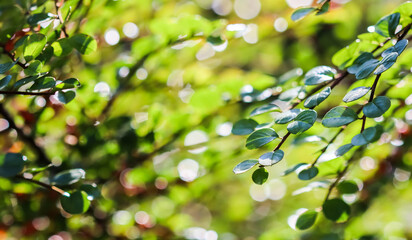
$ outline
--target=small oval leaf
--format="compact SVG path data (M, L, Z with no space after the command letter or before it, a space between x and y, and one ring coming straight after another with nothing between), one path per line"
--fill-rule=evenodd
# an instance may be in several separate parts
M258 125L258 124L255 120L251 119L244 119L240 120L234 124L232 130L232 134L237 135L247 135L253 132Z
M263 165L264 166L271 166L277 163L282 160L284 156L284 152L281 150L280 149L270 152L264 154L259 157L259 164Z
M322 124L326 127L338 127L346 125L358 119L358 115L350 108L342 106L338 106L334 108L333 108L326 113L322 121Z
M370 87L366 87L360 86L362 87L358 87L351 90L344 96L343 101L346 102L351 102L361 98L362 97L368 93L370 89Z
M255 109L251 112L250 117L262 114L268 112L276 110L280 110L280 109L277 105L273 104L269 104L262 106Z
M277 133L273 129L269 128L262 128L264 129L260 129L252 133L247 139L246 143L246 147L249 149L253 149L258 148L270 142L279 137Z
M310 228L315 223L317 216L318 213L316 211L312 210L308 210L306 211L298 217L296 224L296 228L303 230Z
M269 174L267 170L265 168L261 167L254 171L253 175L252 173L252 178L253 182L259 185L261 185L267 181Z
M67 213L74 214L80 214L85 213L88 209L90 205L90 201L88 200L88 196L86 192L82 191L76 191L72 193L71 192L69 196L63 195L60 198L60 202L62 207Z
M259 162L256 160L246 160L235 166L235 168L233 170L234 173L237 174L243 173L249 170L257 164Z
M308 180L312 179L318 175L319 171L317 167L313 166L311 167L303 170L299 172L298 177L301 180Z
M308 108L312 108L318 105L328 98L331 92L331 88L329 87L327 87L320 92L309 97L308 97L304 103L304 107Z
M27 158L21 154L17 153L5 153L7 154L1 156L0 159L0 177L4 177L8 178L13 177L19 174L24 169L25 163L25 162Z
M294 122L290 123L287 127L288 131L294 134L298 134L304 132L310 128L312 127L316 120L317 116L317 115L316 111L312 110L305 110L299 114L294 120Z
M323 205L322 210L326 218L333 221L338 222L344 222L349 218L351 210L349 205L347 204L342 200L338 198L334 198L336 199L330 199L326 201Z
M83 169L79 168L75 168L77 169L72 169L64 171L61 172L57 174L51 179L51 183L54 185L60 186L64 186L73 184L85 178L86 173Z
M363 108L363 112L367 118L374 118L382 116L390 107L391 106L391 102L389 98L385 96L378 96L370 102L366 104Z

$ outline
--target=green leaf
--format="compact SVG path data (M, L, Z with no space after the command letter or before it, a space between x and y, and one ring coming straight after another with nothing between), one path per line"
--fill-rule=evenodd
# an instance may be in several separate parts
M383 52L382 52L381 56L384 58L388 55L395 52L399 55L402 53L408 44L408 40L407 39L403 39L403 40L398 41L395 45L387 49Z
M355 193L359 191L358 185L353 181L341 181L337 186L337 190L342 194L351 194Z
M10 75L8 75L6 76L0 80L0 90L2 90L6 88L7 88L7 87L10 82L12 78L12 76Z
M13 177L19 174L24 168L27 158L21 154L17 153L5 153L7 154L1 156L0 159L0 177L4 177L8 178Z
M370 87L366 87L362 86L360 87L358 87L351 90L344 96L343 101L346 102L351 102L356 100L362 97L368 93L370 89Z
M372 100L372 102L367 103L363 108L363 112L367 118L374 118L382 116L390 107L391 106L391 102L389 98L385 96L378 96Z
M316 8L311 7L309 8L301 8L293 12L292 17L291 15L291 19L294 21L297 21L303 18L307 15L317 10L316 9Z
M317 216L318 213L316 211L312 210L307 210L298 217L296 224L296 228L303 230L310 228L315 223Z
M378 140L383 132L383 128L379 125L375 125L377 126L367 128L361 133L358 134L353 137L351 141L351 144L355 146L359 146L374 142Z
M25 172L34 174L45 171L46 170L51 167L54 167L52 166L54 165L50 164L44 167L38 167L26 169Z
M295 121L289 124L288 123L287 130L292 133L296 134L304 132L310 128L312 127L316 120L317 116L317 115L316 111L312 110L305 110L299 114L294 120Z
M252 133L247 139L246 143L246 147L249 149L253 149L258 148L270 142L279 137L277 133L273 129L269 128L263 128L265 129L260 129Z
M75 168L77 169L72 169L61 172L57 174L51 179L51 183L54 185L61 186L65 186L73 184L85 178L86 173L83 169L79 168Z
M268 112L276 110L280 110L280 109L277 105L273 104L269 104L262 106L255 109L251 112L250 117L262 114Z
M264 154L259 157L259 164L265 166L271 166L277 163L282 160L284 156L284 152L281 150L280 149L270 152L268 152Z
M78 79L74 78L69 78L57 84L55 88L59 90L70 89L76 88L81 86L79 85L81 85Z
M233 171L236 175L237 174L243 173L249 170L257 164L259 162L256 160L245 160L234 167Z
M251 119L242 119L235 123L232 129L232 134L237 135L247 135L253 132L258 125L258 124L255 120Z
M308 72L306 74L304 80L304 84L307 85L316 85L320 84L324 82L330 81L334 79L334 75L336 74L336 70L330 67L326 66L319 66L312 69Z
M335 155L338 157L342 156L352 149L353 145L351 144L348 144L344 145L340 147L336 150Z
M77 94L73 91L58 91L57 94L57 98L61 103L66 104L73 100L76 95Z
M47 13L42 12L44 13L39 13L31 15L28 17L27 21L30 26L34 27L41 23L42 22L50 19L52 17Z
M394 65L397 59L398 55L398 53L396 52L394 52L387 55L382 59L374 73L375 74L377 75L382 73L389 69L390 67Z
M85 34L77 34L69 38L71 46L80 52L82 54L89 54L93 52L97 49L97 44L96 40L92 37Z
M43 65L41 61L37 60L36 60L31 63L30 64L25 70L24 68L24 73L27 75L34 75L40 73L42 69Z
M360 42L356 42L356 41L335 53L332 58L332 63L337 66L341 69L345 68L346 66L351 65L352 60L357 54L359 50L360 46Z
M298 87L294 87L296 88L289 89L283 92L279 95L279 100L285 101L289 101L294 99L299 96L299 94L303 92L304 94L304 87L300 86Z
M384 17L379 20L375 26L375 32L385 37L394 37L396 29L399 23L400 17L400 13L397 12L390 15Z
M322 121L322 124L326 127L330 127L328 128L334 127L338 127L346 125L354 121L358 118L357 114L350 108L342 106L337 106L328 111L325 115Z
M252 173L252 178L253 182L259 185L261 185L267 181L269 174L267 170L265 168L261 167L254 171L253 175Z
M307 98L305 102L304 103L304 107L308 108L312 108L318 105L324 101L329 96L331 92L331 88L329 86L318 93L311 96Z
M62 38L52 43L51 45L53 49L54 55L59 57L68 55L72 52L73 48L73 47L70 40L67 38Z
M72 193L71 192L69 196L63 195L60 198L60 202L62 207L67 213L74 214L80 214L85 213L88 209L90 205L90 201L88 200L88 196L86 192L82 191L76 191Z
M43 77L35 80L33 85L28 89L30 90L40 90L53 88L55 86L56 82L54 77L52 77L46 76L48 77Z
M347 69L349 73L354 74L358 71L360 66L367 61L373 59L374 57L372 53L368 52L363 52L360 56L356 58L352 65Z
M285 112L283 112L275 116L275 123L280 124L284 124L289 122L295 119L299 114L299 113L303 111L304 110L298 109L292 109Z
M326 218L333 221L338 222L344 222L349 218L351 210L349 205L347 204L342 200L338 198L326 200L322 207L322 210Z
M96 184L84 184L80 187L80 191L81 190L87 193L88 197L86 198L91 201L100 197L101 195L101 193Z
M47 40L46 36L42 34L34 34L27 37L24 44L23 54L26 61L28 62L34 59L38 56L39 56L46 44Z
M316 14L317 15L321 15L329 11L330 5L330 1L328 1L324 3L321 7Z
M39 78L43 77L45 75L43 74L36 74L38 75L31 76L21 79L14 83L12 88L14 89L18 89L25 85L30 83L34 81Z
M361 65L355 75L358 80L367 78L376 68L379 64L381 62L375 59L370 59Z
M16 63L17 62L8 62L6 63L0 64L0 74L3 74L10 70Z
M317 167L313 166L311 167L303 170L298 173L298 178L301 180L308 180L312 179L318 175L319 171Z
M305 167L309 166L309 164L305 163L299 163L297 164L283 172L283 176L289 175L290 173L294 172L302 167L302 168Z

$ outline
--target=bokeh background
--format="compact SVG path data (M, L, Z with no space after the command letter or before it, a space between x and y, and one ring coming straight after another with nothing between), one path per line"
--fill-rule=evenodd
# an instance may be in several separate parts
M320 16L310 16L298 22L291 21L290 17L295 8L317 3L311 0L101 0L84 0L66 28L70 31L77 29L94 37L98 42L98 51L86 56L71 55L59 61L51 71L61 78L76 77L82 84L74 101L62 106L52 98L19 96L4 100L6 106L14 115L18 124L34 131L38 143L45 148L55 167L38 175L37 179L47 181L48 177L64 169L81 168L86 170L85 182L97 184L102 194L85 214L71 216L61 210L56 193L41 189L29 183L0 179L0 238L17 239L183 239L225 240L314 239L361 239L412 239L412 195L409 184L412 156L410 152L403 152L402 165L391 177L375 179L380 163L399 142L388 142L373 145L353 167L349 177L360 183L370 181L376 184L376 190L364 205L359 206L347 223L336 224L319 217L315 226L305 232L293 229L294 214L305 208L318 208L322 203L327 190L303 188L309 183L298 180L295 174L281 176L287 168L299 162L312 162L314 154L323 146L316 143L292 145L290 140L284 145L285 159L271 168L268 182L261 186L253 183L250 172L239 175L232 174L233 166L246 159L254 159L275 146L271 144L260 150L246 150L244 136L231 135L232 124L245 117L258 105L251 96L264 98L282 90L278 83L289 80L287 88L296 86L301 75L317 65L333 65L331 59L334 53L354 41L359 34L372 31L370 27L405 1L397 0L332 0L330 12ZM16 138L16 132L8 130L8 122L0 118L0 139L2 150L24 151L33 167L35 154ZM317 181L327 180L345 160L339 159L326 163ZM337 87L337 95L318 111L326 112L332 104L338 104L348 86ZM396 90L394 95L407 97L410 93L410 84ZM399 126L408 129L412 119L410 112L408 121L399 120ZM410 62L411 51L406 49L404 63ZM347 202L355 202L360 195L347 196ZM324 137L331 137L330 132L317 128ZM67 6L76 6L78 1L64 1ZM403 120L406 112L400 112L398 118ZM49 9L54 9L52 0Z

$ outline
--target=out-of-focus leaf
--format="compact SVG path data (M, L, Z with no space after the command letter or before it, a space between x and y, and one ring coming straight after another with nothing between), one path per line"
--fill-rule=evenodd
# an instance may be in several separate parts
M277 105L273 104L269 104L262 106L255 109L251 112L250 117L262 114L268 112L277 110L281 110L280 109Z
M341 182L337 185L337 190L342 194L351 194L355 193L359 191L358 185L354 181L350 181L346 180Z
M88 195L86 192L82 191L76 191L72 193L71 192L69 196L63 195L60 198L60 202L62 207L67 213L74 214L80 214L84 213L88 210L90 205L90 201L88 199Z
M37 33L31 35L27 37L24 44L24 48L23 53L26 60L26 61L30 61L34 59L38 56L39 56L46 44L47 40L46 36L42 34Z
M301 180L308 180L312 179L318 175L319 171L317 167L313 166L311 167L303 170L298 173L298 178Z
M0 159L0 177L4 177L8 178L13 177L20 173L24 168L27 158L21 154L17 153L5 153L7 154L1 156Z
M69 38L69 40L72 47L79 51L82 55L83 54L87 55L93 52L97 49L97 44L96 40L92 37L88 35L84 34L77 34L73 36Z
M293 21L297 21L303 18L309 14L315 11L317 9L315 8L312 7L308 8L301 8L294 11L291 17L291 18Z
M316 211L312 210L308 210L306 211L298 217L296 224L296 228L303 230L310 228L315 223L317 216L318 213Z
M86 173L83 169L79 168L75 168L77 169L72 169L61 172L56 175L51 179L51 183L54 185L60 186L64 186L73 184L85 178Z
M326 218L333 221L338 222L345 222L349 218L351 210L349 205L345 203L342 199L336 198L334 199L330 199L326 201L325 202L322 207L322 210Z

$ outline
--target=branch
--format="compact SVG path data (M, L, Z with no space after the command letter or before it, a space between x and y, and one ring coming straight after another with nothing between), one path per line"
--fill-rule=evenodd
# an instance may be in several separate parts
M53 95L56 93L54 92L32 92L16 91L0 91L0 94L11 95L37 95L44 96Z
M40 163L45 165L50 164L51 160L48 157L43 149L36 143L34 138L26 134L25 134L23 130L17 126L13 118L10 114L4 107L2 103L0 103L0 115L2 115L4 119L8 121L10 128L14 129L17 133L18 137L24 142L36 153L37 157L37 159Z
M20 175L19 175L15 178L22 180L27 181L32 183L43 187L52 191L54 191L62 195L66 194L67 193L63 190L55 186L50 185L43 182L38 181L30 178L25 178L24 176Z
M17 61L16 60L14 54L13 54L6 50L4 46L2 46L3 50L3 54L4 52L12 61L17 63L21 68L26 69L29 67L24 64L24 63Z

